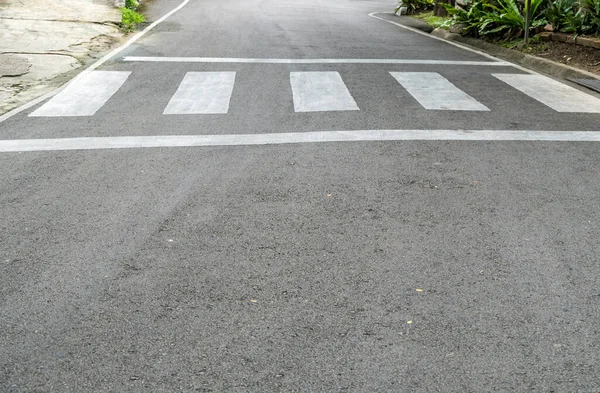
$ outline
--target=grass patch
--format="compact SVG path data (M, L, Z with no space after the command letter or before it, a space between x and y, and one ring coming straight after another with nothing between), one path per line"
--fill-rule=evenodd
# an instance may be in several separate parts
M510 49L514 49L524 53L531 54L546 52L549 48L548 42L541 40L539 36L532 37L527 45L525 45L522 38L518 38L506 40L492 41L494 43L503 47Z
M451 18L435 16L432 11L427 11L429 12L424 12L416 14L410 15L411 17L422 20L426 23L435 28L440 28L448 30L450 28Z
M122 7L121 12L122 16L121 27L124 31L129 32L135 29L137 25L144 22L145 20L144 16L132 9L126 7Z

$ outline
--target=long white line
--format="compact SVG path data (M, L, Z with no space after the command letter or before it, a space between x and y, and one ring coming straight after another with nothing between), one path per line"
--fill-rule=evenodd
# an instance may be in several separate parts
M225 58L203 57L157 57L135 56L125 56L122 61L133 62L164 62L187 63L227 63L270 64L394 64L437 65L453 65L476 66L514 66L514 64L503 61L464 61L442 60L396 59L335 59L331 58L301 59L265 58Z
M191 0L184 0L180 5L170 11L125 42L123 45L115 49L85 69L73 79L55 90L40 97L11 111L8 112L0 117L0 123L23 111L28 109L57 94L80 77L96 69L113 57L131 45L158 25L187 5Z
M465 45L440 38L412 27L406 26L402 24L383 18L376 16L376 14L380 14L380 12L373 12L368 14L368 16L377 19L394 25L413 32L445 43L479 55L501 63L507 63L511 66L522 71L532 74L539 74L536 72L528 69L519 65L508 62L479 50L469 47Z
M222 146L291 144L300 143L367 141L543 141L582 142L600 142L600 131L558 131L496 130L361 130L357 131L322 131L298 133L234 134L226 135L174 135L152 136L94 137L47 139L0 140L0 152L23 152L46 151L148 148Z

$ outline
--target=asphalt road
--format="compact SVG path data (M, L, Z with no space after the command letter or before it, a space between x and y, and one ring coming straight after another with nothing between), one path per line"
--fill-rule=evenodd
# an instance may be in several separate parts
M114 149L68 150L30 151L0 152L0 392L148 392L152 391L305 392L482 392L486 391L600 392L600 143L587 141L449 140L363 141L138 148L123 149L114 137ZM91 116L28 116L41 108L51 113L57 101L44 102L0 123L0 140L138 136L157 138L167 135L270 138L277 134L365 130L376 136L378 130L486 130L497 133L515 131L600 131L600 113L561 112L500 80L495 74L530 75L523 69L493 63L491 59L368 16L372 12L389 12L394 5L378 1L272 0L194 0L96 71L130 75ZM236 73L226 113L162 114L191 73ZM348 92L359 110L302 112L302 100L328 88L290 88L291 75L340 75L336 99L323 105L343 104ZM448 94L464 94L489 110L427 109L439 103L440 91L400 84L389 72L413 78L424 72ZM180 4L173 0L156 0L145 7L152 21ZM323 59L374 59L413 60L417 63L327 63ZM321 59L313 64L252 62L247 59ZM74 111L93 101L81 99L69 103ZM133 56L174 61L130 61ZM186 97L197 103L206 98L191 92ZM201 56L215 61L186 61ZM109 89L109 81L92 89Z

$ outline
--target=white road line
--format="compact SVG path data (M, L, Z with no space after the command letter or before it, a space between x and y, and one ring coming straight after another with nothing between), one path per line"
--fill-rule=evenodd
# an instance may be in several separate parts
M236 74L235 72L188 72L181 83L165 109L163 114L224 114L228 112L230 101L234 86Z
M78 76L79 77L96 69L125 49L127 48L158 25L183 8L191 1L189 0L183 0L179 5L148 26L143 30L133 36L122 45L110 52L81 72ZM64 89L78 77L66 83L55 90L33 100L0 116L0 123L16 115L21 112L30 108L54 96Z
M403 59L334 59L330 58L310 59L252 58L220 58L198 57L155 57L125 56L122 61L133 62L166 62L189 63L239 63L262 64L394 64L437 65L452 65L475 66L514 66L514 64L503 61L469 61L435 60Z
M29 115L33 117L85 116L90 116L95 114L118 90L125 82L131 73L126 71L95 71L81 74L70 84L67 87L45 104Z
M573 142L600 142L600 131L530 131L522 130L518 131L510 130L360 130L358 131L326 131L294 133L242 134L218 135L185 135L102 137L94 137L51 139L0 140L0 152L20 152L111 149L146 148L259 145L329 142L369 141L550 141Z
M389 72L425 109L438 110L454 110L477 111L489 111L488 108L458 88L438 73L432 72Z
M592 113L600 113L600 99L547 77L540 75L498 74L493 74L493 76L549 107L559 112Z
M290 79L293 95L294 108L296 112L338 111L359 110L357 105L347 88L338 72L291 72Z

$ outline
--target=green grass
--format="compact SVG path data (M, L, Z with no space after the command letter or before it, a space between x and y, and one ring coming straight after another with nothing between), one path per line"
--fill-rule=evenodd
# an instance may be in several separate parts
M549 45L547 41L542 41L539 36L532 37L527 45L524 45L522 38L517 38L506 40L492 41L496 44L509 49L514 49L520 51L524 53L533 54L539 53L548 50Z
M420 19L421 20L435 28L449 29L450 25L451 18L435 16L433 15L433 11L427 11L429 12L424 12L416 14L410 15L414 18Z
M126 7L122 7L121 10L122 17L121 28L126 31L129 32L135 29L138 24L142 23L146 20L143 15L133 10Z

